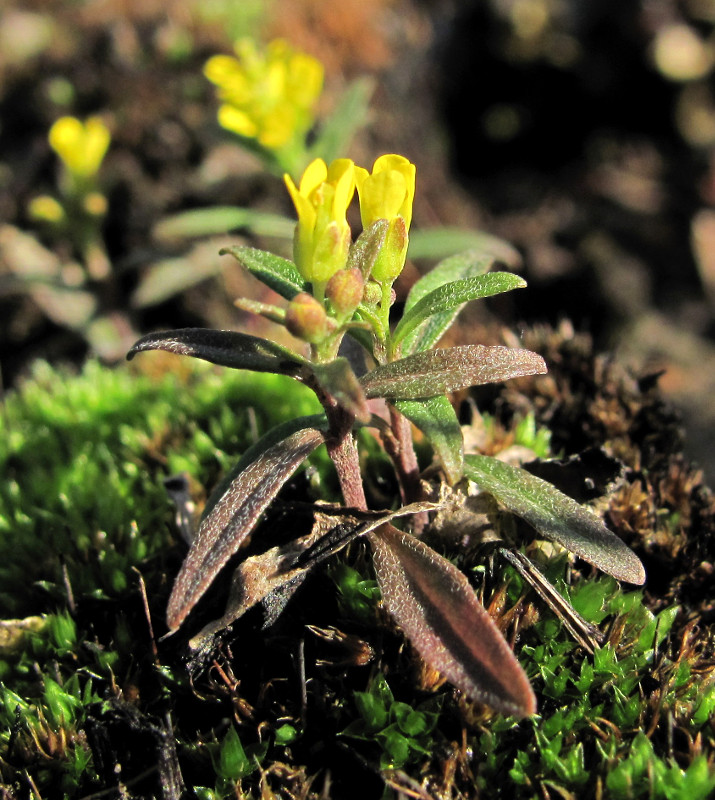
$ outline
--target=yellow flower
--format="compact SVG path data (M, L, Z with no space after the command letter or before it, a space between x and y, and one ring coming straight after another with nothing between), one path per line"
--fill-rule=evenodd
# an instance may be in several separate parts
M322 90L324 69L321 63L309 55L296 50L283 40L275 40L268 44L265 53L259 52L251 39L241 39L234 46L237 57L219 55L213 57L206 63L204 72L207 78L218 87L218 93L222 103L218 113L219 123L225 128L248 138L254 138L266 149L278 150L297 137L306 133L314 121L314 108Z
M351 231L346 219L346 213L355 191L355 165L351 159L336 159L328 168L322 159L316 159L306 169L297 188L289 175L285 174L284 179L298 214L298 220L294 240L294 254L296 265L305 279L311 282L318 295L322 295L323 286L338 270L345 267L351 240Z
M363 227L367 228L377 220L386 219L390 223L384 244L372 270L372 277L379 282L393 281L401 271L404 265L408 244L408 232L411 221L415 186L416 168L409 160L399 155L390 154L381 156L374 164L372 174L360 167L355 168L355 178L360 200L360 208Z
M49 132L49 144L60 158L71 175L75 178L85 180L96 174L106 153L110 143L110 132L99 117L90 117L83 123L77 118L67 116L59 119L53 124Z

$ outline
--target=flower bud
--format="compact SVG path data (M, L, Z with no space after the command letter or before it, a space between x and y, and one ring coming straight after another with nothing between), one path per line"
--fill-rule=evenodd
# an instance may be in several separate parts
M365 286L363 295L363 299L366 305L375 307L380 303L382 296L382 290L378 283L374 281L368 281Z
M326 312L321 303L311 295L305 292L296 295L290 303L286 311L285 324L288 331L296 337L313 344L318 343L324 339L329 331L329 322Z
M339 317L346 316L354 311L362 300L364 289L364 280L360 269L353 268L338 271L331 277L326 286L325 293Z

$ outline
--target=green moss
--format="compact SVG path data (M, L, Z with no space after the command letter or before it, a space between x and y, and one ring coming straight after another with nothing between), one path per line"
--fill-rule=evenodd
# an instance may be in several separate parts
M28 777L42 796L80 797L105 788L86 733L117 699L130 698L144 720L171 711L181 767L199 797L259 796L261 780L318 798L322 784L305 776L319 774L327 747L355 750L372 771L399 770L434 794L447 797L501 797L706 798L715 790L715 777L708 760L714 750L715 687L708 641L676 606L652 610L652 599L603 576L568 579L565 557L543 558L540 568L583 616L606 632L610 641L590 656L575 644L551 612L536 603L522 579L509 567L490 579L481 567L472 573L484 583L485 597L502 597L505 610L519 605L533 624L522 627L515 649L539 697L539 717L517 722L460 705L448 684L424 693L414 678L412 655L379 621L376 586L365 563L335 561L306 604L293 604L285 631L261 633L249 619L240 630L249 643L218 659L223 673L211 672L190 689L176 636L152 650L135 569L144 577L154 623L159 628L169 584L183 550L173 530L173 512L161 480L182 469L209 490L259 432L282 420L317 411L311 395L287 379L183 364L181 373L153 376L128 369L108 370L90 362L77 377L38 364L31 380L6 398L0 424L0 463L6 479L0 486L0 601L3 619L22 618L6 626L8 646L0 650L0 783L30 795ZM307 654L308 690L307 726L304 720L293 654L306 624L347 632L339 645L322 645ZM380 674L349 656L367 642L380 659ZM333 491L320 453L314 487L323 497ZM392 794L383 784L366 798ZM521 439L533 442L535 434L522 430Z

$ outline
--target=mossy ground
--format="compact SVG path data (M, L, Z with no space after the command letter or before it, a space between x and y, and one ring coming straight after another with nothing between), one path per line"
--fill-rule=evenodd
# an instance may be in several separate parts
M76 378L42 365L4 404L0 450L5 478L0 490L0 577L2 609L0 784L3 797L86 797L105 790L124 797L397 797L473 798L482 797L707 798L715 789L715 691L709 575L714 526L712 496L678 455L677 423L647 381L636 382L589 350L588 343L563 331L531 332L527 345L543 351L551 362L551 375L518 382L479 400L491 410L486 446L497 449L515 441L545 448L544 422L551 427L552 447L566 455L597 441L627 465L619 490L601 499L599 508L643 558L650 576L644 591L632 591L524 538L525 549L584 617L604 630L608 641L590 657L509 566L443 542L443 548L468 574L513 645L539 697L539 716L518 723L467 701L422 666L381 612L367 552L359 544L314 573L276 624L264 632L258 611L241 620L193 675L186 671L186 642L200 624L221 614L225 593L219 580L183 632L164 640L163 616L170 586L184 553L162 479L187 471L199 502L256 434L277 421L314 410L312 397L287 379L238 373L152 355L137 369L106 369L90 362ZM254 539L258 545L298 533L309 520L291 501L334 497L336 487L321 455L289 484ZM368 454L375 493L390 494L389 480L375 453ZM530 413L534 426L515 424Z

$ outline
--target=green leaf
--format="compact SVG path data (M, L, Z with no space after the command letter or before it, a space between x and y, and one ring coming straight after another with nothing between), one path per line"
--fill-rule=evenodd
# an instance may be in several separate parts
M512 246L503 240L490 234L480 231L467 230L453 227L441 227L437 228L417 230L410 233L408 255L409 259L439 259L469 250L494 258L513 268L517 267L521 260L519 252Z
M291 300L299 293L305 291L308 285L303 279L293 262L262 250L243 246L234 246L219 250L219 255L231 255L248 271L287 300Z
M482 455L467 455L465 459L464 474L492 495L511 511L525 520L543 535L557 542L598 568L618 579L639 585L645 582L645 571L639 559L621 539L607 528L589 508L582 506L547 482L530 474L525 470Z
M218 775L227 780L236 781L249 774L255 769L256 764L251 762L245 752L237 732L232 724L221 744L217 768Z
M528 350L498 346L466 345L417 353L377 367L360 379L367 398L384 397L395 399L410 399L435 396L471 386L503 381L511 378L535 374L542 374L547 371L545 363L541 356Z
M408 311L421 299L439 287L458 280L488 273L494 263L494 258L479 251L470 250L445 259L419 279L412 287L407 297L403 313ZM452 309L433 315L404 338L401 349L404 354L427 349L435 345L452 323L463 307L462 304Z
M280 215L254 209L228 206L216 206L187 211L162 219L155 227L153 232L156 237L163 241L227 233L232 231L245 230L257 235L274 237L288 240L292 239L295 228L295 221L287 217Z
M465 575L452 564L418 539L387 524L368 536L373 549L376 573L382 593L383 603L425 661L473 699L485 702L502 713L523 716L535 713L536 701L528 679L492 619L478 600Z
M526 282L519 276L505 272L497 272L484 275L477 275L441 285L422 297L405 313L395 329L392 337L393 349L397 346L403 338L433 315L453 311L469 301L483 298L526 286Z
M460 424L452 405L444 395L426 399L396 401L395 407L427 437L442 465L449 482L454 485L461 479L463 468L463 437Z
M201 359L216 364L232 368L296 376L307 362L302 357L283 347L265 339L237 332L198 328L186 328L149 334L138 340L127 354L127 359L131 361L137 353L153 350L160 350Z
M314 157L319 157L328 163L344 155L355 133L367 121L369 101L374 89L374 80L367 78L363 78L354 81L342 92L340 102L331 115L323 121L316 139L310 148Z

